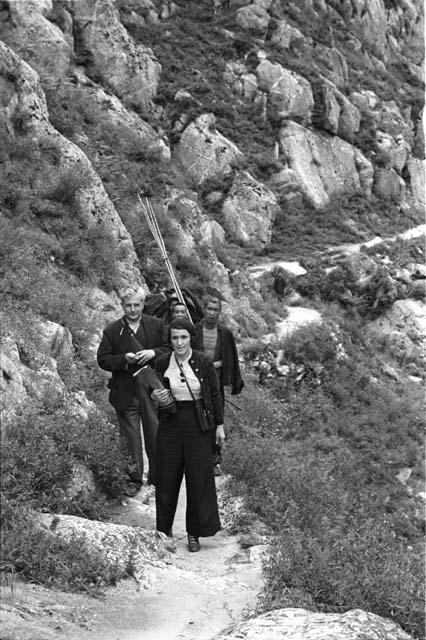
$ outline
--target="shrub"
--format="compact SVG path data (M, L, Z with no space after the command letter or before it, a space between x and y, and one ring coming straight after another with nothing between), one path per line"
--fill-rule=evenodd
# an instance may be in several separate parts
M1 453L2 467L2 489L6 498L14 503L31 502L35 508L55 512L99 517L105 510L105 497L100 493L88 502L81 497L70 498L66 492L76 462L83 462L94 474L95 480L101 489L110 497L121 496L124 485L123 461L121 457L117 430L98 413L91 414L87 423L60 404L53 407L45 406L41 413L34 411L28 413L10 427L4 440Z
M328 365L334 362L337 350L336 343L332 338L330 329L323 324L310 326L301 327L292 333L289 337L285 338L280 341L280 346L283 350L287 359L296 364L302 364L308 367L317 364Z
M0 570L15 573L36 582L51 586L59 587L68 591L85 591L95 595L101 594L108 585L115 584L122 575L117 566L106 561L102 554L89 553L83 539L76 535L65 543L53 537L51 533L35 526L31 521L31 514L2 498L1 551Z

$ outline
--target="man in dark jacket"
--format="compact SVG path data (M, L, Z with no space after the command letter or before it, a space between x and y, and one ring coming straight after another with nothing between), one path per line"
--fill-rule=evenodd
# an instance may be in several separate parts
M221 298L209 294L204 307L204 319L196 325L193 343L193 348L202 352L212 360L216 370L223 406L225 397L224 392L224 386L231 386L231 395L240 394L244 386L240 370L237 350L234 337L231 331L218 321L221 311ZM220 453L216 451L215 460L215 474L220 475Z
M97 356L98 363L101 368L112 373L109 383L110 392L109 400L116 411L120 432L120 438L123 451L127 457L131 459L132 466L128 471L130 481L127 494L134 495L143 484L143 456L141 430L141 421L144 436L145 448L149 463L148 484L155 484L155 445L158 426L158 422L156 406L150 396L148 379L143 369L135 375L142 367L153 365L154 359L158 356L169 351L166 328L162 320L142 314L145 297L143 289L136 287L129 287L122 293L121 300L125 316L105 327Z

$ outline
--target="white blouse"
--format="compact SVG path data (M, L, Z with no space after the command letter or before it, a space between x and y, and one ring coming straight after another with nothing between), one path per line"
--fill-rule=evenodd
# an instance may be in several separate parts
M169 380L171 393L177 401L189 401L193 400L188 388L187 384L184 379L178 364L174 352L170 358L169 365L164 374ZM188 358L181 362L180 363L192 392L195 399L199 399L201 396L201 387L200 382L190 365L189 360L192 356L192 349L188 357Z

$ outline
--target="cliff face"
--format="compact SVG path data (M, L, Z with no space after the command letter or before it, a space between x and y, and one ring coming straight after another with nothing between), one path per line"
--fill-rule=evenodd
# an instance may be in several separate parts
M423 69L423 9L421 1L352 0L347 2L316 0L297 2L233 0L224 1L116 0L3 0L0 4L0 64L2 184L1 209L5 241L3 281L6 292L6 328L12 344L34 340L11 320L14 312L69 328L77 350L93 349L104 320L118 312L116 291L124 282L134 281L163 286L168 284L138 207L137 193L151 197L172 259L183 285L192 286L198 294L207 283L220 288L234 302L226 315L249 335L266 329L262 293L241 267L256 254L278 253L281 259L306 256L306 220L322 235L322 223L333 206L339 210L340 224L331 230L330 245L408 228L420 220L424 204L424 146L421 122ZM353 201L372 212L372 221L364 228ZM288 256L285 237L293 248ZM38 395L27 384L27 394Z

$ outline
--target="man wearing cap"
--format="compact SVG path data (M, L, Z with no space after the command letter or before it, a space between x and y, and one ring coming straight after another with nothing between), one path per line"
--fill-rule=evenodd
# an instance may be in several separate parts
M143 485L143 456L141 430L141 421L144 437L145 448L149 463L148 484L155 484L155 447L158 428L157 408L150 395L149 383L143 371L136 375L133 375L146 365L151 366L155 358L170 351L166 328L162 320L143 314L145 295L141 287L129 287L120 295L124 316L108 325L104 331L97 355L98 364L103 369L112 373L108 386L110 387L109 401L115 409L119 425L121 446L124 453L131 460L132 466L127 471L130 480L127 493L133 496Z

